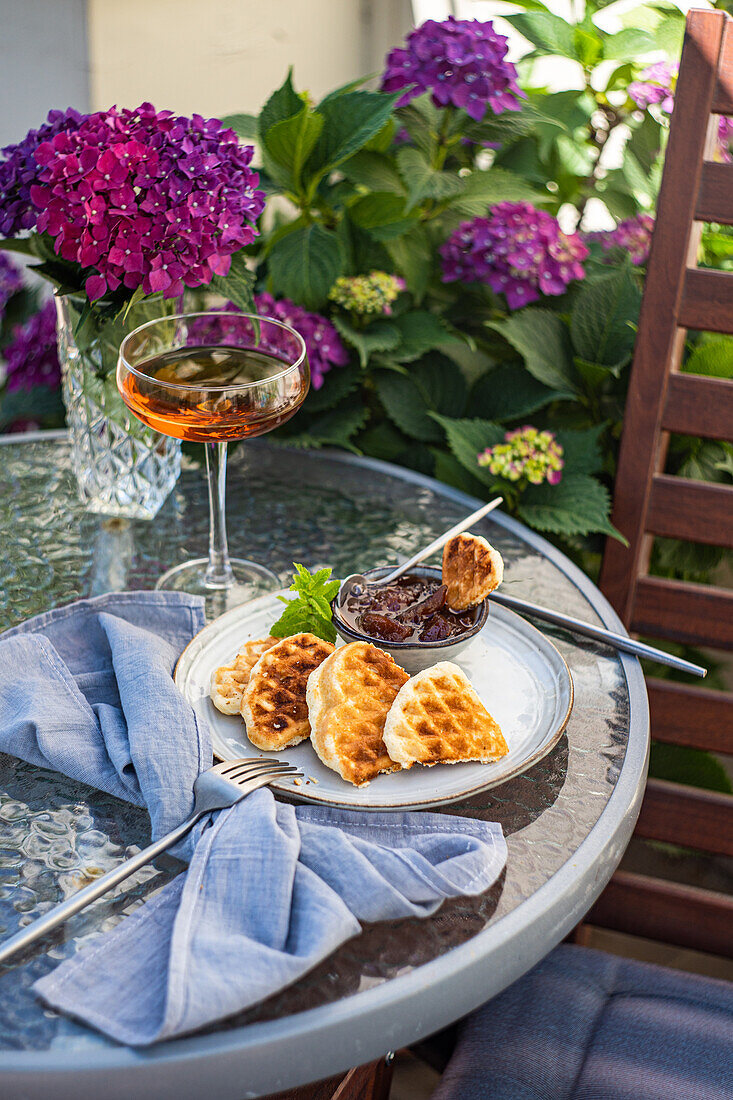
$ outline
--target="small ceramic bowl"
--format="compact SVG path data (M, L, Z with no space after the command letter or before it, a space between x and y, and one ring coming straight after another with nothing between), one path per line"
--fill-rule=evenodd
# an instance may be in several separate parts
M484 600L474 611L475 618L474 625L463 634L445 640L428 642L400 641L388 642L357 631L347 624L340 614L337 595L331 603L334 627L339 635L345 642L366 641L390 653L396 662L410 674L415 674L440 661L454 661L470 644L486 623L489 613L489 600ZM440 567L416 566L409 572L419 577L441 581L442 577ZM387 566L364 571L364 576L378 578L392 571L395 566Z

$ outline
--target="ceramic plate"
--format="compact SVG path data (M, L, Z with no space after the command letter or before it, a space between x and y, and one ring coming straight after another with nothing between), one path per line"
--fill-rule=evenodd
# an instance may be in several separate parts
M422 766L378 777L362 789L351 786L320 762L308 740L277 753L263 753L248 741L241 717L222 715L210 702L209 687L213 669L230 662L246 640L267 636L271 625L283 609L274 593L233 609L206 626L191 642L178 661L174 681L199 714L207 720L212 731L214 754L223 760L251 756L272 756L299 766L306 776L298 788L290 779L271 784L273 788L299 799L327 805L369 810L428 808L463 799L513 778L535 764L557 743L568 720L573 702L573 686L569 669L555 646L535 628L511 611L492 603L487 625L457 661L492 715L500 724L509 748L508 754L496 763Z

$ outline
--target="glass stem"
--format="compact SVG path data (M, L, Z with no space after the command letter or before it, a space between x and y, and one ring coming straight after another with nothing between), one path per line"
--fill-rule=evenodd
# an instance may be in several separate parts
M204 443L205 448L210 512L209 559L205 577L205 586L218 589L227 589L234 584L234 576L229 558L226 529L226 514L225 510L227 443Z

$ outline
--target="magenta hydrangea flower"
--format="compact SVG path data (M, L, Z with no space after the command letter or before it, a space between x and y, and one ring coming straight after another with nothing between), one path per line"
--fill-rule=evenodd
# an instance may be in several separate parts
M553 486L561 482L564 463L563 449L552 432L539 430L530 424L505 433L505 442L486 449L477 456L478 465L489 469L491 473L512 482L521 482L538 485L545 481Z
M23 230L35 227L38 212L31 199L30 187L38 181L38 165L35 159L35 152L42 143L50 141L60 132L77 129L83 117L75 110L70 108L65 111L53 110L49 112L46 122L37 130L30 130L22 142L6 146L1 152L3 158L0 162L0 236L13 237Z
M507 38L496 33L490 21L458 20L451 16L443 22L428 20L409 34L404 48L395 48L388 55L381 89L390 92L406 89L396 105L402 106L416 96L430 92L434 104L439 107L453 106L464 109L474 120L481 120L490 106L494 114L521 109L517 97L525 97L517 83L517 72L514 65L506 60Z
M305 342L311 374L311 382L314 389L322 388L325 375L335 366L344 366L348 361L349 355L332 323L325 317L317 313L307 311L290 300L285 298L277 300L266 291L255 296L255 305L259 315L271 317L288 325L299 333Z
M21 290L23 286L22 270L0 251L0 319L1 319L6 305L10 298Z
M634 265L639 266L644 264L648 261L655 221L654 217L649 214L643 213L619 222L615 229L606 231L598 231L585 235L585 239L599 242L604 251L608 252L617 248L621 249L629 255Z
M589 251L577 234L566 234L561 230L556 218L528 203L504 202L493 207L487 218L479 217L462 223L440 248L444 282L460 281L485 283L498 293L504 293L509 309L516 309L537 300L540 295L560 295L573 280L583 279L585 274L582 264Z
M40 386L54 388L60 384L61 374L57 353L56 334L56 310L53 302L49 301L25 323L14 327L11 342L4 348L8 392L33 389Z
M672 65L664 61L660 61L649 66L640 73L639 80L631 83L628 89L629 96L642 110L652 105L659 105L664 113L671 114L674 102L674 91L678 70L678 65Z
M57 254L89 270L85 288L92 301L121 286L131 291L141 286L145 294L162 292L166 298L178 297L185 287L207 285L215 275L227 275L232 253L251 242L258 233L253 224L264 208L264 194L255 189L259 179L249 166L253 150L239 145L236 135L215 119L175 117L170 111L157 112L150 103L133 110L115 108L84 117L76 129L63 130L35 149L39 182L30 189L31 199L39 211L36 228L53 236Z
M733 141L733 120L727 116L720 116L718 123L718 150L721 160L730 163L733 161L733 156L731 152L731 144Z

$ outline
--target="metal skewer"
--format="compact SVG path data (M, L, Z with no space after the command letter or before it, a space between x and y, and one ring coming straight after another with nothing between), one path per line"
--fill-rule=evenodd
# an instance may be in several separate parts
M339 605L342 605L350 594L360 595L370 587L375 587L390 583L441 548L456 535L466 530L496 508L504 501L500 495L462 520L406 561L386 575L377 579L370 579L358 574L353 574L345 578L341 583L338 595Z

